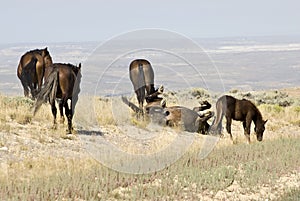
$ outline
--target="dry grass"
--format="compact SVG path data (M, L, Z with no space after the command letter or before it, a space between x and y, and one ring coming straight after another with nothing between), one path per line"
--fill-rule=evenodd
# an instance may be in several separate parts
M3 199L20 199L25 200L32 199L36 200L47 199L53 200L72 199L94 200L103 199L108 200L112 199L129 200L154 199L158 197L162 199L181 199L198 200L204 195L210 193L213 198L219 190L225 189L236 182L240 185L240 191L255 192L258 186L262 185L276 188L276 180L282 175L292 171L299 167L300 139L280 139L264 142L266 143L255 143L248 147L243 144L227 147L222 147L218 148L203 160L198 159L198 149L191 150L177 162L168 168L159 172L143 175L134 175L115 172L100 165L93 160L88 158L78 159L56 158L50 157L37 160L29 159L25 160L21 163L9 163L8 174L9 179L5 183L1 182L0 194Z
M32 117L32 101L24 98L0 96L0 106L5 109L0 110L0 147L8 147L8 151L0 151L0 197L4 200L153 200L157 199L166 200L223 200L217 196L221 192L234 196L238 199L243 195L249 199L273 199L287 196L292 198L299 198L299 192L297 188L289 185L287 190L279 185L278 181L281 177L295 173L299 176L300 156L300 136L291 133L299 133L300 112L299 105L295 104L285 107L278 104L265 103L258 105L265 119L269 119L264 141L260 143L251 137L253 143L248 146L242 134L237 135L238 132L242 133L242 126L239 122L233 125L234 135L238 143L232 145L228 136L221 140L208 157L203 159L199 158L205 137L200 135L195 138L194 142L187 152L175 163L160 171L142 175L120 173L105 167L93 159L84 151L78 138L68 139L65 133L66 126L61 125L55 130L51 129L52 123L52 117L49 104L42 107L36 116ZM127 129L128 124L132 126L137 125L144 129L148 125L133 118L127 106L122 103L120 97L110 98L93 97L93 101L97 122L101 127L107 140L113 140L124 146L124 150L134 153L137 149L144 149L144 153L151 152L168 145L174 136L162 134L153 140L153 144L139 147L137 143L123 138L121 132L116 129L117 127ZM76 109L77 115L83 114L87 106L85 102ZM203 93L195 89L196 96Z
M268 130L272 131L276 131L281 128L284 127L300 126L300 115L299 106L291 106L285 107L277 105L265 104L263 104L259 106L259 108L264 117L264 118L269 120L267 124L268 128Z
M284 193L278 200L279 201L296 201L300 200L300 189L298 188L294 188L292 189L291 189Z

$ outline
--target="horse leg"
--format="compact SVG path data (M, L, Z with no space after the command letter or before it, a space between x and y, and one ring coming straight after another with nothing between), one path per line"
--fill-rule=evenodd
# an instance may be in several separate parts
M64 120L65 120L63 112L63 106L64 108L63 101L61 100L56 101L58 102L60 114L60 123L63 124L64 124Z
M143 110L143 105L145 97L145 87L140 87L137 91L137 96L140 108L141 109Z
M251 123L251 119L250 121L246 119L247 120L243 122L244 132L245 137L246 135L247 141L250 145L250 135Z
M29 96L29 89L27 83L24 79L21 79L21 83L23 87L24 91L24 96L27 97Z
M145 97L145 87L143 86L136 90L136 93L139 105L140 110L142 111L141 114L138 114L138 116L141 115L143 115L143 110L144 112L143 108L143 105Z
M154 85L155 84L150 84L146 85L147 96L148 95L150 95L154 93L155 92Z
M37 92L34 86L34 84L33 84L29 85L29 86L32 98L31 96L31 99L34 100L37 94Z
M57 109L55 105L55 103L54 101L51 105L51 108L54 120L53 121L53 128L56 129L57 127L56 119L57 113Z
M230 117L226 117L226 129L230 136L230 138L233 142L233 139L231 131L231 127L232 119Z
M37 91L40 91L42 84L44 72L43 64L41 62L37 62L36 65L36 70L37 86ZM36 86L35 87L36 89Z
M33 83L31 91L33 98L35 98L39 92L39 89L37 87L37 83Z
M73 113L71 109L72 107L72 99L71 102L71 107L69 108L67 99L65 102L64 100L65 113L67 117L68 123L68 134L72 134L72 121Z

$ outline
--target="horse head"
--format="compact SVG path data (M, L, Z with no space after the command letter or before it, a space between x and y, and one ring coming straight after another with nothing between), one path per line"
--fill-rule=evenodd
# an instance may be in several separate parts
M53 64L52 58L47 48L47 47L43 49L42 50L42 54L41 54L43 58L44 62L44 66L47 67L48 67Z
M39 50L39 54L40 53L42 57L44 57L48 55L49 55L48 47L44 47L46 48Z
M263 137L263 134L265 130L265 124L266 124L268 120L262 120L258 122L257 123L255 126L254 130L256 134L257 138L258 141L262 141Z

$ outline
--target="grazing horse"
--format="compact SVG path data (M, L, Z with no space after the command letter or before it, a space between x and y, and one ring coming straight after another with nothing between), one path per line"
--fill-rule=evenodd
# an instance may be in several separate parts
M257 136L257 141L262 141L265 128L265 125L267 121L263 120L262 116L260 112L256 106L250 101L245 99L240 100L228 95L224 95L217 100L216 107L216 118L211 128L212 132L217 130L219 134L221 133L222 123L223 116L225 115L226 119L226 129L230 136L232 141L231 127L232 119L243 122L244 133L247 139L248 143L250 143L250 130L251 122L253 121L255 125L254 129Z
M146 96L145 91L146 89L147 95L149 95L155 92L154 85L154 72L150 63L150 62L144 59L136 59L130 63L129 71L130 77L130 79L132 83L138 100L139 106L143 114L143 104Z
M24 90L24 94L27 98L29 95L29 90L30 90L32 98L36 98L35 97L37 93L41 88L45 69L46 68L52 64L52 59L48 51L47 47L43 49L37 49L26 52L21 58L18 65L17 71L17 75L21 82Z
M72 133L72 120L76 103L78 99L78 96L80 88L79 87L81 79L81 63L78 67L71 64L67 64L55 63L49 67L45 73L45 82L43 87L37 96L37 100L35 104L34 115L37 111L42 103L49 101L51 105L52 112L54 119L53 125L56 126L56 120L57 110L55 104L55 99L60 99L59 104L60 113L63 118L63 106L65 109L65 114L68 120L68 133ZM71 106L68 105L68 100L71 100Z

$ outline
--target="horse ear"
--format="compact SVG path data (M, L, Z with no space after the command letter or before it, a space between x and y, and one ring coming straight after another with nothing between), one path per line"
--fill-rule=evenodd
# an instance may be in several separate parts
M49 49L47 48L49 47L45 47L45 50Z
M81 68L81 64L80 62L78 67Z
M264 123L265 125L268 121L268 119L264 121Z

